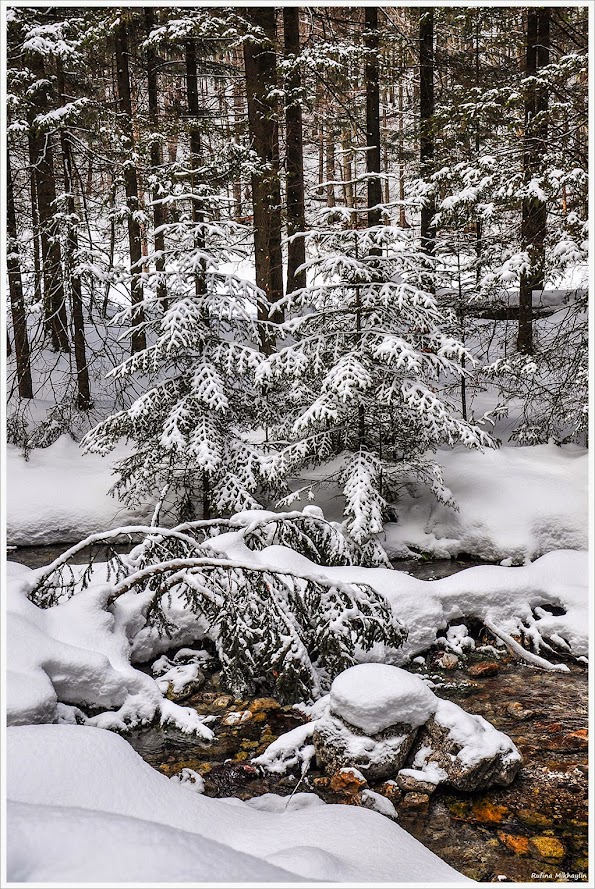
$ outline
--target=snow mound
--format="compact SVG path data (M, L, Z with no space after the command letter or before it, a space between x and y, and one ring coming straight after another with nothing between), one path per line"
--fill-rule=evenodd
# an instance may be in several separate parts
M452 493L459 510L439 503L429 491L413 483L404 491L395 509L399 521L387 525L379 539L389 556L402 557L413 551L424 551L436 558L451 558L463 552L494 563L510 558L509 564L533 560L552 550L567 549L584 550L588 544L588 451L575 445L559 447L551 443L546 445L519 447L504 446L497 450L478 451L461 448L439 451L436 457L443 469L444 484Z
M404 723L416 728L423 724L435 712L438 700L425 683L418 677L394 666L377 663L366 663L347 669L336 677L331 687L330 700L331 711L352 725L362 730L368 735L374 735L393 725Z
M283 811L260 811L253 806L233 804L190 792L147 765L121 736L95 728L76 726L24 726L7 730L9 823L8 880L17 881L90 883L108 881L217 883L308 880L350 882L470 883L391 820L364 808L329 805L305 805L303 800Z
M128 454L129 449L119 445L109 461L95 454L83 455L79 445L70 436L64 435L48 448L33 449L26 461L16 446L7 444L7 505L7 543L21 546L76 542L95 532L124 524L146 524L153 513L150 505L131 510L107 494L115 480L112 474L114 462Z
M144 623L143 596L138 596L116 606L112 612L105 609L111 587L105 583L90 587L82 594L49 609L38 608L26 596L38 572L29 570L15 574L8 586L7 617L11 627L7 642L7 721L10 726L42 722L83 721L99 727L124 731L136 724L159 717L162 723L172 723L183 731L197 734L207 741L214 735L194 710L180 706L164 698L156 681L130 664L130 639ZM84 705L104 711L88 719L73 705Z

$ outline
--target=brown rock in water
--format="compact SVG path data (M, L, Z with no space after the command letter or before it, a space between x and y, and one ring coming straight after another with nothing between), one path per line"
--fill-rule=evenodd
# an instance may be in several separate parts
M317 722L313 737L318 762L323 764L328 774L333 774L344 768L354 768L363 774L369 783L380 781L394 776L404 766L417 734L417 729L412 729L410 725L400 724L392 726L373 736L369 736L355 726L349 725L338 717L330 714Z
M528 854L529 846L529 841L526 837L509 834L501 832L498 832L498 836L501 842L511 851L516 855L523 856Z
M500 672L500 666L497 662L482 662L471 665L468 669L469 675L475 678L487 678L495 676Z
M525 709L521 703L517 701L506 703L503 708L504 713L512 718L521 721L532 718L537 715L537 711L529 709Z
M392 802L394 806L398 806L402 800L402 793L395 781L389 780L378 787L377 792L384 796Z
M249 705L249 710L253 713L258 713L262 711L281 710L281 706L279 702L273 698L255 698Z
M579 729L569 733L562 738L561 749L566 750L580 750L587 749L588 745L588 729Z
M366 778L355 770L350 768L343 768L330 777L329 787L331 791L351 795L357 795L367 784Z
M559 860L565 857L566 851L564 845L557 838L549 836L534 836L529 839L529 849L536 857L546 860Z
M481 823L499 823L504 820L509 811L506 806L496 805L487 800L477 800L472 805L472 812L474 819Z
M409 808L420 808L428 805L430 801L430 797L427 793L409 792L404 795L401 803L402 807Z
M534 827L551 827L553 824L553 819L536 810L529 809L517 810L517 816L519 820L528 825Z
M456 669L459 663L459 659L454 653L445 652L436 657L435 664L439 667L445 670L452 670Z
M396 783L399 789L404 792L413 792L424 793L430 795L436 790L437 785L434 783L420 780L413 776L399 773L396 778Z

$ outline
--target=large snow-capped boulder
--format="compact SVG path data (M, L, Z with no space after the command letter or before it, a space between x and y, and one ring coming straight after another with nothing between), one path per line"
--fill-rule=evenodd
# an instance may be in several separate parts
M327 704L315 720L313 739L316 756L330 774L342 768L356 768L370 783L401 775L401 780L435 786L443 782L464 791L485 789L493 784L508 785L514 778L521 767L521 756L511 740L481 717L468 714L456 704L439 699L420 678L396 667L382 664L361 664L346 670L335 679Z
M393 776L402 768L415 741L418 729L430 718L439 701L421 679L401 669L384 664L370 663L355 666L345 671L336 678L331 689L328 711L318 721L313 735L317 759L323 762L328 771L334 772L343 767L353 767L362 772L368 781L376 781Z
M439 700L436 710L419 732L412 751L413 765L420 769L420 778L427 776L433 781L438 774L441 779L440 783L445 783L462 791L484 790L495 784L506 786L513 781L521 767L522 761L521 754L508 736L499 731L481 716L469 714L456 704L445 700Z

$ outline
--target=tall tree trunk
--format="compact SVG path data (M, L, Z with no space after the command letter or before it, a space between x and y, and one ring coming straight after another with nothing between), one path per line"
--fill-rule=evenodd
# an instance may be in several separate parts
M420 170L422 177L431 175L434 156L434 137L433 126L434 104L434 39L433 8L421 8L419 14L419 56L420 78L419 104L420 116ZM426 253L433 255L435 245L436 231L431 222L435 212L433 200L427 200L421 210L421 238L422 246Z
M148 45L146 51L148 106L150 123L153 134L150 146L150 153L151 171L154 177L158 176L163 163L162 145L160 139L156 137L159 123L158 118L158 103L157 54L153 46ZM161 197L158 184L154 183L152 192L153 204L154 239L154 248L157 255L155 262L155 267L157 274L157 282L156 293L164 308L166 307L167 293L164 274L165 268L165 237L161 227L166 223L166 215L163 204L159 202ZM148 36L155 27L155 11L153 7L145 7L145 24Z
M336 177L335 164L335 134L331 125L327 125L325 141L325 176L327 184L326 187L326 199L327 207L332 208L336 206L335 187L333 183Z
M402 57L401 59L401 75L399 79L398 94L399 124L398 122L399 142L399 223L401 228L405 228L409 227L406 217L405 204L405 175L404 152L404 122L403 118L404 106L404 98L403 75L404 65Z
M36 303L41 304L43 299L40 233L35 167L37 160L35 152L35 142L30 128L28 135L28 144L30 171L30 199L32 231L32 243L34 270L34 298Z
M256 282L269 303L275 303L283 297L283 273L281 243L281 198L280 193L278 127L275 99L270 97L270 91L276 86L276 32L275 11L274 7L250 7L245 10L245 14L250 23L264 31L265 40L250 39L243 42L250 139L259 162L258 167L251 175L254 215L254 233ZM280 322L283 316L279 311L269 318L269 311L265 304L259 308L259 319L262 323L260 347L263 354L270 354L274 346L274 335L267 330L266 321Z
M244 106L241 91L240 77L234 79L233 84L233 102L234 124L234 136L237 144L241 144L243 134L244 118ZM233 181L234 213L237 221L242 220L243 214L243 192L244 184L240 178L236 176ZM234 51L234 62L239 63L238 49Z
M194 242L197 251L204 251L205 246L204 221L204 214L202 204L195 195L198 183L198 177L195 171L199 168L202 152L201 132L199 125L200 105L198 87L198 73L195 40L189 39L185 43L186 90L187 96L187 107L190 120L190 153L192 204L192 220L195 227ZM202 491L202 511L203 519L207 520L211 518L211 489L209 471L203 470L201 479ZM204 293L205 289L204 265L202 261L198 264L195 276L195 291L197 295Z
M56 187L53 160L53 152L51 135L40 130L32 120L30 128L31 152L33 156L42 259L42 271L44 298L44 313L46 330L50 335L52 348L56 351L69 352L68 323L62 273L62 263L58 221L55 216ZM35 110L40 113L49 111L49 102L45 84L49 84L45 74L43 59L36 53L30 53L29 66L38 81L43 84L36 98Z
M76 268L78 250L77 217L75 204L74 185L73 155L70 134L64 127L60 132L67 216L64 261L66 279L69 283L74 340L74 347L77 382L77 404L79 409L85 411L91 407L90 384L86 352L81 277ZM57 84L60 106L64 107L67 103L65 92L64 74L61 60L57 58Z
M286 162L287 230L289 238L287 261L287 293L306 286L306 270L297 271L305 262L305 242L303 237L295 237L296 233L305 231L305 213L302 112L301 103L301 76L297 61L286 77L286 106L285 110L286 126ZM283 11L284 39L284 52L287 60L298 59L300 52L299 27L299 8L284 6Z
M124 135L124 148L130 155L126 160L124 168L124 178L128 212L127 222L131 277L131 301L133 308L132 318L133 328L131 339L132 354L146 349L146 339L144 329L138 329L138 325L142 325L145 319L142 306L143 296L143 289L141 269L142 249L141 226L138 218L139 206L137 170L132 158L135 149L132 119L132 109L129 64L128 31L125 11L121 11L120 18L115 34L115 52L117 72L118 102L121 128Z
M521 225L521 249L527 251L530 262L529 270L521 274L519 294L519 323L517 339L517 351L530 355L533 351L533 329L532 294L534 290L542 290L544 286L545 242L547 219L547 205L534 194L529 194L523 199ZM524 177L526 185L538 175L541 157L547 148L548 127L547 123L548 101L548 89L533 82L527 86L525 100ZM549 63L550 29L550 8L532 8L527 9L526 55L525 72L527 77L535 77L540 69Z
M342 133L341 143L342 153L343 198L346 207L353 210L354 204L353 175L352 164L351 135L347 130Z
M13 328L17 374L18 391L21 398L33 399L32 382L30 364L30 349L27 331L27 326L18 249L18 240L14 199L14 194L10 160L10 151L7 150L7 235L9 240L7 246L7 266L11 313Z
M191 209L194 228L194 242L196 250L200 252L204 251L205 245L204 222L204 213L202 203L198 198L196 194L199 183L197 171L200 165L202 153L201 133L199 124L200 106L198 87L198 75L195 40L189 39L185 43L186 88L187 96L187 108L190 121L189 125L190 153L192 204ZM204 270L204 263L200 262L196 267L195 280L195 291L197 295L203 293L205 285Z
M382 203L382 183L379 175L381 168L379 64L378 57L379 42L378 27L378 9L374 7L365 7L365 44L367 51L365 69L366 101L366 168L368 176L367 181L367 221L368 227L380 226L382 215L380 207Z

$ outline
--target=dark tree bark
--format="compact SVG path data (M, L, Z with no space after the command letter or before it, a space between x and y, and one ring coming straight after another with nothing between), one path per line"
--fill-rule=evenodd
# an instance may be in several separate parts
M381 167L380 124L380 97L378 51L379 47L378 22L378 9L374 7L365 7L365 44L367 51L365 69L366 101L366 168L368 176L367 183L367 221L368 227L380 226L382 215L380 207L382 200L382 183L379 175Z
M296 64L286 77L286 160L287 230L289 238L287 265L287 293L306 286L306 270L297 272L298 268L305 263L305 242L303 237L290 239L297 233L305 230L305 214L302 113L301 100L301 77L299 69ZM299 25L299 9L295 7L283 7L284 41L285 54L288 59L297 58L300 52Z
M190 120L189 126L190 146L191 186L193 195L199 182L197 171L199 167L202 152L201 133L199 125L200 107L198 88L198 77L196 51L196 44L194 40L187 40L185 44L187 107ZM203 225L204 221L204 214L201 201L193 196L192 203L192 218L195 228L194 242L197 250L204 250L205 242ZM195 276L195 289L197 294L204 292L204 275L198 270Z
M164 308L166 307L167 293L164 275L165 265L165 243L164 232L159 230L166 221L166 215L163 204L159 203L160 196L158 186L154 184L152 193L153 201L154 243L155 251L158 255L155 261L155 267L157 274L157 295ZM158 92L157 67L158 63L157 54L153 46L148 45L146 51L148 102L149 117L153 135L158 131ZM163 155L161 141L153 136L150 146L150 162L153 175L157 175L163 163ZM147 36L151 33L155 25L155 11L153 7L146 7L144 11Z
M18 249L18 242L13 184L10 160L10 152L7 150L7 234L8 238L7 251L7 266L10 301L14 340L17 374L18 391L21 398L33 399L32 382L30 364L30 349L27 331L27 326ZM9 348L11 342L7 340Z
M139 210L137 171L131 157L126 160L124 171L124 180L128 211L127 223L131 274L131 302L133 307L132 322L134 326L131 337L131 347L133 354L146 349L146 340L144 329L137 329L144 321L144 313L142 308L143 290L141 273L142 241L140 222L135 217ZM128 31L126 16L122 10L115 34L115 48L120 125L124 136L124 149L132 155L134 151L134 139L132 121L132 109L129 64Z
M77 404L79 409L85 411L91 407L90 383L86 352L81 278L76 269L78 250L77 217L75 207L73 154L70 134L67 129L62 129L60 133L67 215L64 262L66 275L66 279L69 283L73 328L75 361L77 381ZM67 105L63 68L61 60L57 59L57 83L60 107Z
M51 135L42 131L31 120L30 133L30 151L33 158L39 227L42 257L42 271L45 327L50 336L52 348L56 351L69 352L68 323L62 273L62 263L58 223L55 217L56 186L53 159L53 151ZM42 57L35 53L31 53L28 63L38 82L44 85L38 87L34 112L41 113L50 110L46 84L50 84L46 77Z
M28 144L30 171L30 199L32 231L33 232L32 243L34 267L34 296L35 302L41 304L43 299L42 282L42 272L39 218L35 166L37 159L35 152L35 142L30 128L28 135Z
M432 172L432 167L434 156L434 137L433 126L434 104L434 39L433 8L421 8L419 15L419 55L420 77L419 107L420 113L420 167L421 175L425 176ZM428 200L421 209L421 236L422 246L428 254L433 255L435 245L436 231L431 222L435 212L433 200Z
M259 169L252 173L251 179L254 214L254 231L256 282L269 303L275 303L283 297L283 270L281 244L281 204L279 174L279 150L276 100L270 97L270 91L276 84L276 32L275 11L274 7L250 7L245 10L246 19L265 33L264 41L253 38L243 42L250 139L259 161ZM267 331L266 322L271 321L277 323L283 319L279 311L270 316L266 304L259 308L259 319L262 323L260 347L263 354L269 354L274 346L274 335Z
M187 108L190 121L189 126L190 146L191 186L193 195L199 180L195 171L199 167L202 151L201 134L199 125L200 105L198 87L198 75L196 51L196 44L194 40L190 39L185 42L186 88L187 96ZM192 202L192 219L195 226L194 244L198 250L204 250L205 244L204 227L204 214L201 202L194 196ZM203 519L207 520L211 518L211 486L209 473L203 469L201 478L202 492L202 513ZM195 276L195 291L197 295L204 292L205 284L204 273L198 270Z
M528 195L523 199L521 225L521 249L527 251L530 261L530 271L521 273L519 295L519 323L517 339L517 351L530 355L533 351L533 325L532 294L534 290L544 290L545 241L547 222L547 204L533 195ZM526 88L525 104L524 165L524 178L526 184L539 173L540 159L547 148L548 127L547 123L548 101L548 92L545 87L531 83ZM549 62L550 30L550 8L532 8L527 9L526 51L525 70L526 76L533 77Z

